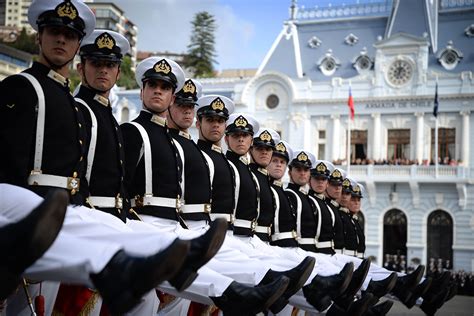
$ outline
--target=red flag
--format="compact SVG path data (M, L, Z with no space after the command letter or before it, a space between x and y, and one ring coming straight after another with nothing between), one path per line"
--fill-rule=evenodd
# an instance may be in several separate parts
M354 103L351 91L351 87L349 87L349 91L348 106L350 110L350 116L351 120L354 120L355 111L354 107Z

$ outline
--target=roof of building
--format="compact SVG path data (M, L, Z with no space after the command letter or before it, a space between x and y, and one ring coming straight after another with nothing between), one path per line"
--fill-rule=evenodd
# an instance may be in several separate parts
M283 28L259 68L257 74L269 71L275 71L284 73L293 78L308 78L314 81L326 81L334 77L351 78L359 74L354 65L355 59L364 54L374 62L376 48L373 46L405 33L421 42L427 42L429 49L428 67L435 72L458 72L474 69L474 57L472 53L474 45L474 1L452 1L440 0L439 2L430 0L394 0L350 5L332 6L325 8L298 8L294 16L284 23ZM446 49L454 50L462 58L455 68L449 70L442 66L438 59ZM329 57L336 65L336 70L332 73L324 73L319 66Z

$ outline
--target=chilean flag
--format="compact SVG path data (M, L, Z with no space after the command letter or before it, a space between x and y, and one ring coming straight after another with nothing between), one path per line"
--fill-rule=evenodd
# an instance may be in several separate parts
M355 111L354 107L354 103L351 90L351 87L349 87L349 91L348 106L350 110L350 116L351 120L354 120Z

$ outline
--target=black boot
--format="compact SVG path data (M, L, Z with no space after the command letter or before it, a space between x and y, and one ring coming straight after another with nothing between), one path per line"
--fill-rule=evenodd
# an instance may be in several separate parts
M51 192L39 206L34 209L25 217L19 221L0 228L0 247L2 254L2 259L0 262L0 300L4 299L13 292L20 282L22 273L46 252L54 241L59 233L63 223L68 203L68 195L66 191L62 190L56 190Z
M157 286L164 281L169 279L175 275L180 269L184 261L189 248L189 241L176 239L168 248L154 255L147 257L134 257L127 255L124 251L120 251L114 256L100 273L96 274L91 274L91 279L108 307L112 314L122 314L130 310L141 301L142 296Z
M170 284L175 287L178 291L182 291L188 287L194 281L198 274L197 273L198 269L208 262L218 251L225 239L227 228L227 220L219 218L211 222L210 226L207 232L197 238L190 240L191 244L190 249L180 272L173 278L169 280Z
M390 292L395 287L397 280L397 274L396 272L392 272L388 277L382 280L376 281L371 280L368 285L366 291L371 293L378 298L380 298L384 296Z
M379 304L373 306L369 308L367 312L362 315L364 316L383 316L387 314L392 307L394 303L392 300L387 300Z
M410 309L411 308L416 304L417 299L425 295L432 285L432 279L428 276L425 280L416 286L414 290L412 292L408 300L402 302L406 307Z
M394 288L392 292L398 298L402 301L406 301L410 298L411 294L414 289L419 283L423 275L425 268L423 265L419 265L415 271L402 277L398 277Z
M446 287L434 295L429 299L423 299L423 301L420 307L427 316L435 315L436 311L442 306L449 295L449 291L450 291L449 287Z
M364 259L359 266L353 273L353 275L348 287L342 294L334 300L339 306L348 309L353 301L354 297L357 293L362 285L366 277L370 267L371 262L370 259Z
M310 284L303 287L303 292L307 301L319 311L323 311L329 307L331 300L336 298L342 294L347 288L353 274L353 263L349 262L344 267L339 274L331 276L315 276Z
M266 285L251 287L240 284L234 281L230 285L225 291L222 296L216 297L210 297L218 308L222 310L225 315L234 315L238 316L245 315L253 315L266 310L284 293L290 281L287 277L281 276L270 283Z
M457 283L453 282L452 282L449 287L449 292L447 297L445 301L446 302L450 300L455 296L456 296L458 291L458 287Z
M367 312L370 307L377 303L378 299L378 298L374 296L370 293L364 293L361 298L353 302L350 307L347 311L347 315L354 316L361 316L366 312Z
M276 314L282 310L288 303L288 299L300 290L303 286L309 277L314 267L316 259L312 257L306 257L299 265L294 268L290 270L280 272L278 271L269 270L259 284L259 285L263 285L267 284L271 282L275 279L283 275L289 278L290 282L285 292L270 308L272 313Z

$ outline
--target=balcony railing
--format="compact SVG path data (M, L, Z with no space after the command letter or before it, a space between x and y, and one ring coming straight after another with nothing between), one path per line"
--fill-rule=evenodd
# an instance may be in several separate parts
M359 180L370 180L378 182L397 182L412 181L412 180L424 182L437 181L448 182L463 179L467 180L470 176L470 169L463 166L453 166L439 165L436 173L436 166L402 165L351 165L350 168L349 176ZM346 169L345 164L341 168Z

